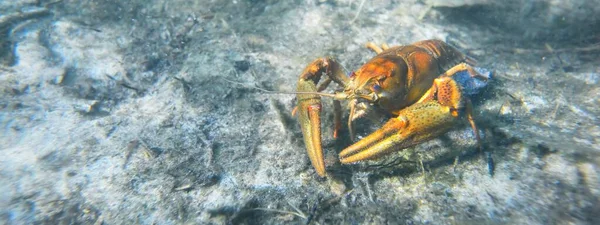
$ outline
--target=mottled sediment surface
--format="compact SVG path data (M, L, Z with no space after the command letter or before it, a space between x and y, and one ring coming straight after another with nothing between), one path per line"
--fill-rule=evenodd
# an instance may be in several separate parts
M298 1L247 0L227 1L86 1L19 1L0 1L0 125L0 224L288 224L599 224L600 207L600 127L600 59L600 6L592 1L476 1L352 1L348 0ZM327 110L323 120L328 179L318 178L308 159L297 122L290 114L295 104L293 95L267 94L251 87L293 92L299 74L310 61L321 56L335 56L350 72L375 55L362 46L369 41L399 45L432 38L444 40L478 60L478 65L495 71L495 77L481 95L474 97L476 120L484 137L484 146L495 162L494 176L490 176L484 155L478 152L472 131L465 122L441 137L376 161L343 167L337 161L337 153L350 143L346 129L338 140L331 139L331 112ZM364 121L357 127L363 136L377 126ZM325 109L331 109L331 101L325 101Z

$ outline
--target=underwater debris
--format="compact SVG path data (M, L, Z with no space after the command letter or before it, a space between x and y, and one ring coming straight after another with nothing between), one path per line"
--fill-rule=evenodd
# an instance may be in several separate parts
M14 48L15 43L16 43L13 39L13 37L15 30L19 30L21 25L25 22L43 17L52 14L48 9L39 7L26 7L17 12L15 12L3 15L0 15L0 64L11 66L15 63Z

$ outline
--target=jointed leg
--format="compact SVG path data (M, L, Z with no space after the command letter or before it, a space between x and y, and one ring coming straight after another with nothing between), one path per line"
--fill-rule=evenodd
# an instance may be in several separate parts
M373 51L378 54L385 50L389 49L389 46L386 44L385 43L381 45L381 48L374 43L372 42L368 42L366 45L367 48Z
M325 77L323 81L317 86L317 92L321 92L327 88L328 87L332 80L328 75L327 77Z
M389 49L389 45L387 43L383 43L382 46L382 48L385 52L385 50Z
M349 118L347 124L348 129L349 131L350 139L353 143L355 139L354 130L352 124L352 118L356 117L355 116L356 108L356 104L352 103L350 103L350 111ZM353 101L355 101L354 99Z
M484 156L486 160L488 167L488 172L492 177L494 173L494 167L495 167L491 152L487 151L484 152L481 139L479 133L478 129L475 123L472 104L470 100L466 98L466 110L467 118L474 132L480 153L484 153Z
M473 109L471 101L468 98L466 101L466 109L467 118L472 128L476 138L477 144L478 142L478 147L480 151L482 150L482 146L480 136L476 125L475 122L473 114Z
M443 73L440 77L445 77L443 76L449 77L454 75L459 72L463 71L467 71L471 76L472 77L478 78L483 80L487 80L488 79L487 77L482 75L473 68L473 67L466 63L461 63L449 69Z
M368 42L366 45L367 48L373 51L378 54L382 52L383 50L378 46L376 44L372 42Z
M338 137L339 130L341 129L341 123L342 111L341 102L337 100L335 100L333 101L334 111L334 123L333 138L337 139Z

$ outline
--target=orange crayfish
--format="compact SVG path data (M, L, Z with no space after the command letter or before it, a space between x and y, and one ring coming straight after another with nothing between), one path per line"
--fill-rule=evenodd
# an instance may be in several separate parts
M480 145L480 138L473 118L470 100L462 92L461 84L452 78L456 74L466 72L474 79L486 80L488 79L473 68L473 61L453 47L439 40L425 40L410 45L391 47L384 45L380 47L372 43L367 44L368 48L374 51L377 55L348 77L338 62L328 57L316 59L303 70L297 85L297 108L293 111L298 114L304 140L310 160L318 175L326 177L321 140L321 96L333 97L334 101L334 137L337 137L340 128L341 108L340 100L349 100L348 128L352 141L354 138L353 121L374 111L382 111L392 116L381 128L343 150L339 154L340 163L347 164L375 158L395 150L404 149L434 138L448 131L461 113L465 113ZM341 86L334 94L322 93L332 81Z

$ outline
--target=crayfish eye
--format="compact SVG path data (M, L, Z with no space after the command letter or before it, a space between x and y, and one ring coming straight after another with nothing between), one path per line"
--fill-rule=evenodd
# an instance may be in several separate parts
M381 86L377 84L375 84L372 86L372 90L377 93L380 93L382 90Z

